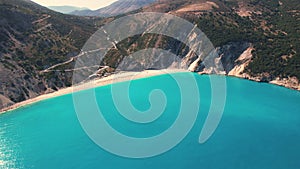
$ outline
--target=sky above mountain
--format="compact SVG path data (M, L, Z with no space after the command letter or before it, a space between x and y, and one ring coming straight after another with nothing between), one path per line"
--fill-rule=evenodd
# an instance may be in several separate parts
M82 7L86 7L90 9L95 10L109 5L118 0L87 0L89 1L81 0L31 0L41 5L46 6L65 6L65 5L69 6Z

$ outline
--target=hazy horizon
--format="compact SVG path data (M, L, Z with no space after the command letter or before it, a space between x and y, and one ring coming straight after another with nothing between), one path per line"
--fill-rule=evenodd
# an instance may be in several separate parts
M92 10L95 10L109 5L118 0L92 0L88 1L78 0L32 0L32 1L37 3L43 6L49 7L50 6L71 6L83 8L88 8Z

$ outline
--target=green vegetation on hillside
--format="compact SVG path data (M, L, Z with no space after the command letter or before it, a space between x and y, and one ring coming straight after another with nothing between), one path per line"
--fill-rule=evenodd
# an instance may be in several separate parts
M227 12L207 12L198 17L186 18L192 21L207 35L216 48L231 42L237 42L242 41L251 42L254 46L255 50L253 52L254 59L247 68L247 72L255 76L264 73L269 74L269 79L273 79L276 77L285 77L294 76L300 79L300 7L299 2L292 0L283 0L281 5L276 1L266 0L264 1L250 0L250 5L253 5L262 14L258 14L254 12L248 17L242 17L238 15L233 11ZM238 6L237 1L226 1L226 4L232 8Z

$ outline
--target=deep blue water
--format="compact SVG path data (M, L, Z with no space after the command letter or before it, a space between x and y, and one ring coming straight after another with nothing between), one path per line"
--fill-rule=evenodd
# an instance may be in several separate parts
M125 158L111 154L98 146L85 134L77 118L73 105L73 100L71 94L42 101L35 104L0 115L0 168L36 168L40 169L55 168L76 168L83 169L92 168L115 169L182 169L186 168L197 169L300 169L300 92L273 85L253 82L236 78L226 77L227 85L227 96L225 110L221 121L217 129L210 139L204 144L198 144L198 138L211 103L211 93L209 75L200 76L195 74L201 96L200 108L197 120L191 131L183 141L174 148L167 152L158 156L142 159L135 159ZM145 110L149 109L148 94L153 89L160 89L164 91L168 101L164 114L157 120L149 124L138 124L128 121L120 115L114 106L111 97L111 86L106 86L95 89L97 100L106 119L114 129L129 136L142 138L157 135L170 127L177 117L180 106L180 95L178 91L178 86L169 75L162 75L133 81L130 90L130 98L138 110ZM186 76L182 73L175 76Z

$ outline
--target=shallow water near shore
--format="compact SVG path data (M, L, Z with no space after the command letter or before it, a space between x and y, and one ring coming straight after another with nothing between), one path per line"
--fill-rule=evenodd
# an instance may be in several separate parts
M221 169L228 168L259 169L264 168L269 169L300 168L300 104L300 92L273 85L254 82L226 76L227 86L227 96L225 109L221 122L212 137L204 144L198 144L198 138L211 103L211 88L208 75L195 75L201 96L200 109L195 125L185 139L173 149L163 154L151 158L139 159L124 158L111 154L97 146L85 133L81 127L76 115L71 94L41 101L32 105L0 115L0 168L76 168L80 169L93 168L116 169L122 168L127 169L154 169L182 169L186 168L205 169ZM129 136L142 138L157 135L170 127L177 117L180 106L180 93L177 85L170 75L161 75L132 81L130 92L130 97L136 108L143 111L148 109L150 105L148 101L149 92L154 89L160 89L165 92L168 103L164 113L159 119L147 125L131 123L120 116L111 99L111 85L95 88L97 102L102 105L103 114L112 127L120 132ZM190 73L178 73L174 76L181 76L190 75Z

